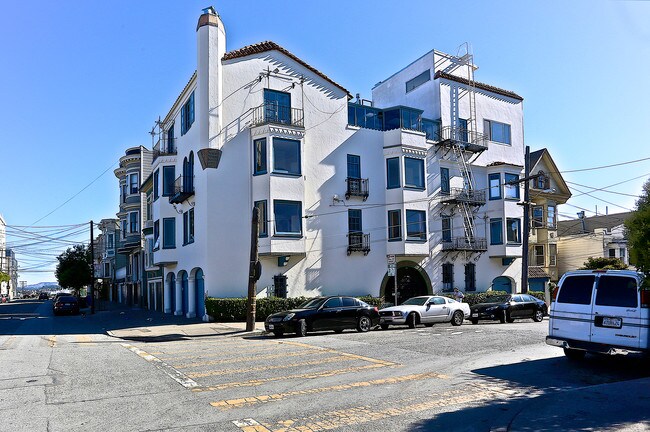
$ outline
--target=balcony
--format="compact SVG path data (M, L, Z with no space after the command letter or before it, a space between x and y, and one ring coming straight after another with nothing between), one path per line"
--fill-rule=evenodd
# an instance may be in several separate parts
M486 193L482 190L468 190L464 188L451 188L449 192L441 192L440 197L440 202L447 204L456 204L465 203L472 205L480 206L486 204Z
M368 198L369 194L369 190L368 179L354 178L347 177L346 181L347 183L347 188L345 198L348 199L351 197L361 197L364 201Z
M349 255L353 252L363 252L366 256L370 251L370 245L369 234L365 234L361 232L349 232L347 236L348 238L348 242L347 255Z
M164 138L160 138L154 146L152 156L154 162L158 157L162 156L171 155L176 155L177 153L176 144L174 139L169 140Z
M442 246L442 251L462 251L479 252L483 252L487 251L487 238L473 238L469 241L467 237L454 237L448 240L443 239Z
M450 146L456 144L461 146L464 150L476 153L484 151L488 149L487 142L487 138L485 134L459 127L446 126L441 128L440 133L440 140L437 145L446 146Z
M174 181L174 185L173 194L169 198L169 202L173 204L176 203L181 203L194 194L194 186L193 182L194 178L193 176L180 176Z
M289 106L281 106L271 102L267 102L253 109L252 122L251 121L252 126L258 126L266 124L277 124L304 128L304 115L302 109L292 108Z

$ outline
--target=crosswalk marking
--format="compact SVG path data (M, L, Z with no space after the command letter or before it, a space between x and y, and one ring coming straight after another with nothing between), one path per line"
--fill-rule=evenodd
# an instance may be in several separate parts
M90 336L84 335L75 335L75 339L76 343L84 344L89 345L97 345L92 339Z
M184 387L187 388L194 388L198 387L198 383L193 380L156 357L136 347L122 343L121 345L138 355L147 361L155 364L160 369L169 376Z
M301 356L314 355L318 355L323 353L322 351L312 348L311 350L307 350L295 352L290 352L275 354L234 358L230 358L200 362L177 365L175 367L179 369L182 369L198 367L233 363L238 362L255 361L265 359L270 359Z

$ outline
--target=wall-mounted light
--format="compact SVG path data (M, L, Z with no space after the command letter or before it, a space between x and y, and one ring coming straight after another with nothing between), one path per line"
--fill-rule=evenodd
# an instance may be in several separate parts
M281 267L287 266L288 262L289 262L290 256L279 256L278 259L278 266Z

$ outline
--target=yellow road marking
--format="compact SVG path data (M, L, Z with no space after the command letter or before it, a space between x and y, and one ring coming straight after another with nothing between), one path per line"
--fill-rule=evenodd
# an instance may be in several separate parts
M314 349L304 351L283 353L266 355L223 359L192 363L174 366L179 369L214 365L250 361L255 361L265 359L269 359L289 357L323 354L323 351Z
M323 359L290 364L273 365L239 369L229 369L204 372L190 373L186 375L191 378L208 377L206 376L222 375L251 372L271 370L296 367L316 365L341 361L346 361L353 360L345 356L338 355L338 356Z
M49 347L56 347L57 343L56 336L51 336L47 338Z
M392 366L397 364L392 362L367 357L354 354L341 352L333 349L314 346L302 343L296 342L284 341L280 343L296 346L312 349L315 349L326 352L334 353L350 357L351 358L379 364L386 366Z
M75 339L76 343L80 343L90 345L97 345L97 344L93 342L90 336L84 335L75 335Z
M251 432L255 431L270 432L300 432L304 431L317 432L374 421L400 416L407 414L455 405L476 402L484 400L492 400L500 395L490 391L473 389L473 391L463 390L448 391L443 394L433 394L425 397L405 399L391 402L390 407L379 409L369 406L360 406L342 410L331 411L303 418L285 420L272 424L260 423L252 419L244 419L248 422L240 427L241 431ZM254 423L258 429L252 429Z
M328 392L332 391L337 392L356 388L371 387L371 386L395 384L403 382L433 378L444 379L449 378L441 374L430 372L432 373L426 373L406 375L369 381L364 381L325 387L294 391L269 395L260 395L251 397L236 399L223 400L209 403L211 405L220 409L225 410L269 402L282 400L294 396L298 396Z
M312 379L354 372L382 367L386 367L386 365L374 363L374 364L327 371L301 374L264 378L243 382L231 382L209 387L204 387L192 389L192 391L198 392L209 391L213 391L236 387L248 387L259 386L270 382L283 380L296 379Z
M158 368L177 382L186 388L197 388L199 384L194 381L168 364L154 356L134 346L123 343L121 345L132 352L149 362L153 363Z

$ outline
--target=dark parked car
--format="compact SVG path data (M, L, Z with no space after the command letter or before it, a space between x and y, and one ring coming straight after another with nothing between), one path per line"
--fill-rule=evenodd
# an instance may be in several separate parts
M280 312L268 316L265 322L265 328L267 332L271 332L278 337L286 333L294 333L299 336L303 336L308 332L314 331L333 330L338 333L346 329L355 329L360 332L366 332L379 324L380 317L377 308L369 305L353 297L330 296L313 298L303 303L296 309Z
M41 300L47 300L49 299L49 295L47 293L43 292L42 291L39 295L38 299Z
M59 296L54 305L54 315L67 314L73 315L79 314L79 303L76 297L72 296Z
M471 311L470 320L473 324L477 324L479 320L498 320L502 323L508 322L510 323L517 319L531 318L537 322L541 322L547 313L547 307L544 302L528 294L514 294L492 297L490 302L478 304L471 307Z

